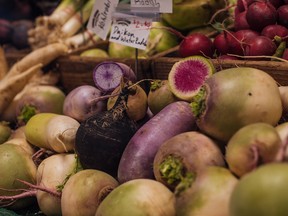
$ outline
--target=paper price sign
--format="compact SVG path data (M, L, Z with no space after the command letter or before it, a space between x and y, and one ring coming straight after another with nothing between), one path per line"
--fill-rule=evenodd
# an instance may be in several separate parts
M104 40L106 39L110 29L112 20L112 15L114 12L119 1L117 0L97 0L94 5L87 25L87 28L96 34L101 38Z
M113 17L112 25L111 30L110 37L109 41L115 42L121 44L132 47L140 49L145 50L147 46L148 40L149 35L152 24L152 19L132 16L122 15L124 16Z
M173 7L172 0L131 0L131 7L134 8L159 8L159 13L172 13L173 9Z

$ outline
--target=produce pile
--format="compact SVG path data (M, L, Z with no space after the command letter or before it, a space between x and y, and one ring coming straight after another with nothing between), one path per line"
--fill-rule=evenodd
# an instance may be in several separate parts
M288 211L285 203L288 198L286 193L288 173L287 156L287 123L283 117L287 111L287 86L278 86L275 79L265 72L256 68L238 67L217 71L209 58L197 55L181 59L173 65L167 80L138 80L132 68L125 64L114 61L104 61L95 66L93 73L94 85L82 85L65 94L56 85L31 82L14 104L13 127L1 117L0 171L3 177L0 181L0 213L16 215L99 215L104 216L135 215L219 215L223 216L264 215L287 215ZM145 83L149 85L148 93L141 85Z

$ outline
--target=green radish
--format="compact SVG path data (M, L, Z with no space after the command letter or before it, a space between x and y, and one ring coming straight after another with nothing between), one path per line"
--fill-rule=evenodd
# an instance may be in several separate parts
M30 197L28 197L16 200L5 200L1 198L4 196L10 196L22 194L23 190L28 189L27 185L25 185L15 179L19 179L27 182L33 184L36 182L36 173L37 169L35 164L31 158L31 155L26 152L23 148L17 145L5 143L5 144L0 145L0 171L1 175L0 182L0 205L3 206L8 205L8 208L13 209L19 209L27 207L35 201Z
M84 51L79 55L82 57L88 57L103 58L109 58L109 56L107 52L107 51L104 50L99 48L92 48L94 49L89 49Z
M52 113L38 113L30 118L25 127L25 135L28 142L40 148L44 148L45 149L54 151L59 153L70 152L74 151L75 143L75 139L76 133L80 124L78 121L68 116Z
M184 100L190 102L193 98L200 90L206 79L212 75L216 70L211 61L205 57L199 56L191 56L180 60L173 65L168 75L168 80L170 88L172 92L175 96L181 100Z
M0 144L1 144L8 140L12 133L12 129L10 127L8 122L3 121L1 122L0 123Z

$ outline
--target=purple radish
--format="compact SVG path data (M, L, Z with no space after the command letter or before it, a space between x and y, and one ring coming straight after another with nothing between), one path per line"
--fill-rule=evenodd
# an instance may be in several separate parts
M111 92L117 87L120 85L122 78L124 78L124 81L128 80L133 82L136 80L136 76L133 70L127 65L123 63L116 62L110 61L106 61L99 64L94 68L93 75L93 79L96 87L100 89L103 93L107 93Z
M214 67L210 60L204 57L200 56L192 56L183 59L177 62L173 65L171 70L168 76L168 82L172 93L178 98L185 101L190 101L196 95L207 78L211 76L215 71ZM185 80L185 82L182 81Z
M123 153L118 168L118 181L122 183L134 179L145 178L154 179L153 168L153 164L154 158L160 146L168 139L180 133L193 130L195 123L195 119L190 106L188 102L182 101L177 101L166 106L159 112L138 129L138 130L130 140Z

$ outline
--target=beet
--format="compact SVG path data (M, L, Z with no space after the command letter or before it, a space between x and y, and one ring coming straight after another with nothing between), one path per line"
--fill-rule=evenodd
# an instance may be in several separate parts
M115 104L113 108L107 111L101 112L91 116L82 122L76 133L75 148L77 154L79 158L80 162L84 169L90 168L91 169L97 169L106 172L114 177L117 176L118 165L123 152L130 139L138 129L136 124L128 116L126 112L128 93L129 89L124 88Z
M249 6L247 10L246 18L249 25L252 30L261 31L264 27L268 25L275 24L277 20L277 11L274 6L270 3L265 1L256 1L249 5Z

